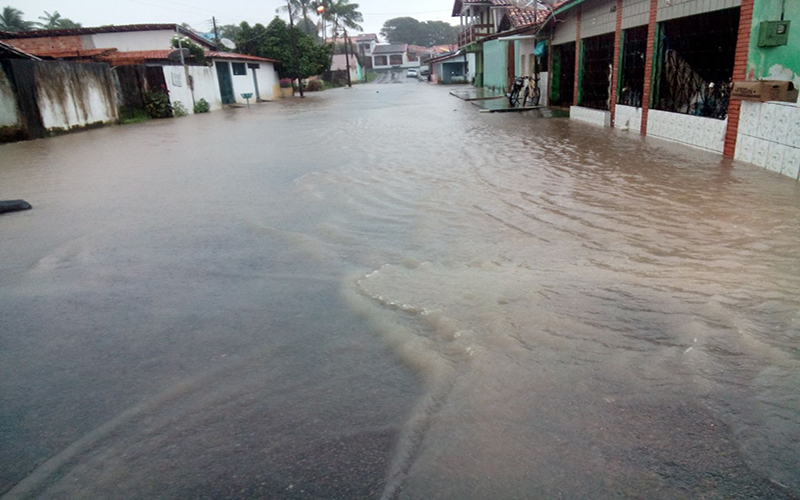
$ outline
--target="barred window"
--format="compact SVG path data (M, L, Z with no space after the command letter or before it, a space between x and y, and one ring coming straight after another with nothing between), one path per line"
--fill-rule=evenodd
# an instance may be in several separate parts
M641 107L644 87L645 66L648 26L642 26L622 31L622 55L617 103L628 106Z

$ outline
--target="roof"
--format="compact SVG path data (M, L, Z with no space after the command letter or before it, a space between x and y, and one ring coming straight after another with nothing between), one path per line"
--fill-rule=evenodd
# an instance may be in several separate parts
M61 50L47 49L40 50L36 49L30 51L37 56L46 58L61 59L91 58L112 53L118 50L114 48L101 48L97 49L89 49L69 50L59 49Z
M436 57L429 59L428 62L430 64L435 63L442 62L455 57L460 56L465 56L465 52L457 51L455 52L446 54Z
M110 53L99 56L98 59L114 64L120 65L125 64L133 64L139 62L158 60L169 60L168 56L176 49L167 49L165 50L129 51L125 52L119 52L115 51Z
M516 8L510 8L505 11L505 15L507 15L510 21L512 28L518 28L527 26L531 26L542 23L546 21L551 12L550 9L542 8L535 12L533 10Z
M378 36L377 35L373 33L368 33L370 34L360 34L355 37L356 41L368 41L373 40L377 41L378 40Z
M387 54L394 53L403 53L407 52L408 48L408 44L380 44L376 45L371 55Z
M249 55L235 53L229 52L211 51L207 51L205 55L209 58L214 59L243 60L251 61L264 62L279 63L280 61L273 59Z
M0 32L0 38L7 39L34 38L51 37L74 36L121 32L156 31L166 30L177 31L208 47L214 47L209 41L192 31L171 23L154 23L150 24L113 25L107 26L79 28L61 29L20 31L16 32Z
M10 56L10 58L29 59L38 60L39 58L34 55L17 48L8 44L4 43L0 41L0 56ZM0 35L4 34L6 32L0 32Z
M330 69L332 71L344 71L347 66L346 60L346 54L335 54L333 56L332 63ZM350 69L357 69L358 65L357 59L352 53L349 57Z

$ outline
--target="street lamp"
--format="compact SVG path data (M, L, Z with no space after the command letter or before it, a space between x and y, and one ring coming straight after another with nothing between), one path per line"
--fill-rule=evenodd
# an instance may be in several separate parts
M320 17L320 25L322 36L323 44L325 41L325 28L323 16L326 9L327 8L323 5L321 4L317 6L316 11L317 13Z

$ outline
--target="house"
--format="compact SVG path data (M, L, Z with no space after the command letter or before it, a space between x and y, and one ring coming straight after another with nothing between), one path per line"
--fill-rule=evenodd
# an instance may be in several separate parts
M377 34L360 34L355 37L354 38L355 45L357 53L363 56L367 57L371 56L374 49L379 42Z
M351 82L360 82L364 77L363 69L360 64L355 54L334 54L330 70L329 81L335 80L341 83L347 83L347 75L346 71L349 72Z
M401 68L415 68L420 66L419 57L414 53L409 53L408 44L379 44L374 47L371 58L373 69L380 70L387 70Z
M535 10L517 8L508 0L455 0L452 15L460 19L461 30L458 37L459 49L465 53L467 58L468 78L476 87L485 87L492 91L500 93L507 91L515 76L524 75L532 75L537 68L541 86L548 77L546 73L546 52L534 56L536 44L536 31L551 11L543 5Z
M800 3L763 0L674 0L666 3L656 0L572 0L554 9L539 35L549 37L551 45L549 94L553 103L571 107L569 118L669 140L757 164L796 179L800 170L800 107L797 103L797 93L789 91L790 81L795 88L800 84L800 30L789 31L787 20L800 19ZM737 100L733 87L738 82L760 80L783 81L784 92L751 101Z
M193 112L193 104L202 98L209 102L211 109L220 109L223 105L247 102L242 94L252 94L251 100L273 100L279 93L279 83L275 67L278 61L241 54L219 52L211 41L191 31L174 24L138 24L132 25L56 30L41 30L0 34L0 38L8 44L30 52L44 59L54 59L78 62L105 62L113 67L133 65L159 66L163 69L165 85L170 92L171 101L182 103L189 112ZM203 64L186 55L181 61L172 45L174 36L184 37L204 49L207 64Z
M453 53L447 54L432 58L427 61L430 71L430 81L434 83L450 84L461 83L469 83L467 54L459 51Z

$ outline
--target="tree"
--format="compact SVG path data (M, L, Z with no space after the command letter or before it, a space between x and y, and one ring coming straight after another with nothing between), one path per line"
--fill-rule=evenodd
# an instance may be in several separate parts
M410 44L424 46L431 46L435 45L456 43L459 28L441 21L432 21L422 22L410 17L401 17L387 20L382 28L381 33L390 43L401 44Z
M295 23L295 27L299 29L313 38L317 43L321 42L321 38L318 32L317 26L313 21L309 19L302 18Z
M218 30L220 38L227 38L231 40L236 40L238 35L241 30L240 26L233 24L226 25L222 25L218 27Z
M314 8L314 4L312 0L288 0L287 4L277 8L275 12L287 12L290 14L290 18L293 18L296 26L302 29L305 33L310 35L316 32L316 28L308 16L309 12ZM299 24L302 20L302 26Z
M44 16L40 16L39 19L43 22L36 22L35 25L42 29L65 29L80 28L81 24L73 21L67 18L63 18L58 11L53 11L52 14L44 10Z
M251 28L248 23L244 22L240 25L241 31L236 41L238 50L245 54L268 58L280 60L278 71L281 78L302 79L321 74L329 70L331 62L331 45L319 45L308 35L296 27L290 27L277 16L267 27L257 24ZM302 96L302 83L299 89Z
M357 31L363 31L363 29L358 23L363 21L363 15L357 10L360 4L354 3L350 4L349 0L332 0L328 6L326 12L333 25L333 41L335 45L338 32L341 28L345 33L348 28Z
M20 31L25 31L33 29L33 23L23 20L24 12L9 6L5 6L0 14L0 30L13 32Z

